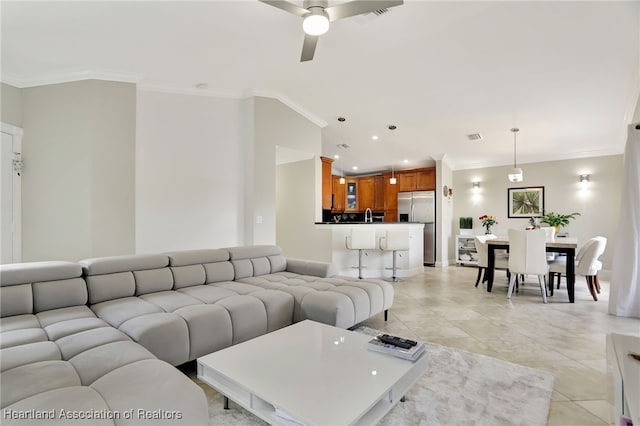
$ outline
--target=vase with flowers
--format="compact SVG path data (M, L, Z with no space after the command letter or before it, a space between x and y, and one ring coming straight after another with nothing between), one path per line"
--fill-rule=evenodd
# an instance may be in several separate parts
M485 228L485 234L490 234L492 233L491 228L493 225L498 224L497 220L491 215L485 215L487 214L480 216L479 219L482 223L482 224Z

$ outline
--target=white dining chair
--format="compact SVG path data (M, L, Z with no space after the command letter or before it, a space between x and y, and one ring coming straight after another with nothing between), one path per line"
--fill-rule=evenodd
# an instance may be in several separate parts
M482 282L486 282L486 272L488 265L488 253L487 240L498 238L494 235L490 234L485 235L475 236L474 241L477 254L478 268L478 272L475 284L477 288L483 275ZM503 269L508 271L508 255L500 251L501 252L495 251L495 265L494 269Z
M549 241L554 241L555 239L556 229L557 228L549 226L551 227L541 227L540 229L544 230L546 233L546 240ZM556 253L552 252L548 252L547 251L546 256L548 262L554 261L557 258Z
M546 258L546 232L543 230L523 230L509 229L508 233L509 237L509 261L508 263L511 276L509 281L508 298L510 299L514 289L518 275L525 275L530 274L537 275L544 304L547 303L546 286L547 275L549 268Z
M597 259L605 252L607 238L599 236L589 239L578 251L575 258L575 274L585 276L588 288L594 300L598 300L597 296L600 292L600 286L597 274L602 268L602 263ZM549 263L549 285L551 292L553 296L554 277L558 279L558 290L560 286L561 275L566 274L566 258Z

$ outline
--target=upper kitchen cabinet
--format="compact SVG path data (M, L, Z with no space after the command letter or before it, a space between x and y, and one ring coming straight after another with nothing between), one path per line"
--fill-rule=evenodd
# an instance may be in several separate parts
M366 177L362 177L358 179L359 204L358 209L360 211L364 211L368 208L374 210L375 196L375 181L373 176Z
M425 168L423 169L418 169L410 171L395 173L398 181L399 192L406 192L428 190L435 190L435 168Z
M420 191L423 190L435 190L436 186L435 171L435 167L427 168L420 170L416 172L416 190Z
M417 187L416 183L417 181L416 172L403 172L395 174L397 178L398 190L401 192L408 192L415 191Z
M334 160L330 158L326 157L320 157L322 166L322 209L332 209L332 201L333 189L331 167Z
M345 203L346 195L345 190L346 184L340 184L340 176L332 176L332 191L333 189L332 197L333 203L331 207L332 212L344 212L345 208Z
M384 193L384 177L379 175L374 177L374 201L372 209L377 212L381 212L385 210L384 198L385 200Z

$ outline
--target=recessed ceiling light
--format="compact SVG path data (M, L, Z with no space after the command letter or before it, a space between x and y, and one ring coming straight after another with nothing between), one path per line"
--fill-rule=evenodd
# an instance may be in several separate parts
M340 156L336 154L335 156L334 154L334 158L336 159L339 159L340 157Z
M354 170L358 170L358 166L353 166L352 169Z
M373 135L372 138L372 140L377 140L380 138L376 135Z
M408 159L404 159L403 162L404 163L406 164L410 162L409 161Z

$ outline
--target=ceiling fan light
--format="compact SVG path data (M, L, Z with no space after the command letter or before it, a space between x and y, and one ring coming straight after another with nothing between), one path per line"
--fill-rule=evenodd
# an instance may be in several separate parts
M316 12L314 11L309 15L304 18L303 23L303 29L306 34L314 36L318 36L323 34L327 32L329 28L329 21L328 17L323 13L325 12L321 10Z
M510 182L522 182L523 180L523 172L521 168L513 168L508 175L508 178Z

